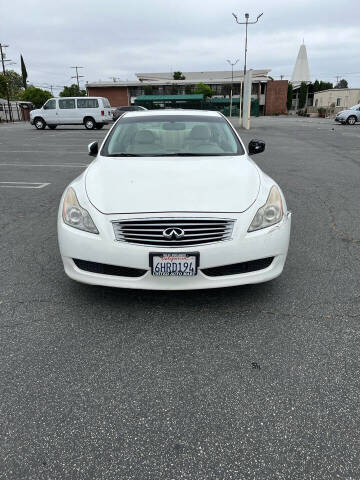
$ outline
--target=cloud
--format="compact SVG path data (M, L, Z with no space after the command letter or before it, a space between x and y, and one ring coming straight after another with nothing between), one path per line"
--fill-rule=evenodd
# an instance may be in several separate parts
M244 26L236 24L231 14L234 10L241 19L247 10L253 20L262 10L264 14L256 25L249 26L248 66L254 68L271 68L274 76L291 75L300 44L304 37L307 47L312 78L334 81L336 75L344 75L352 86L360 86L355 59L360 48L360 30L358 24L360 5L359 0L347 0L345 24L343 3L320 0L295 0L291 2L283 0L247 1L241 4L237 1L199 0L195 2L188 0L177 2L166 0L135 0L128 2L121 0L107 0L100 2L80 0L60 0L53 2L34 0L30 3L18 0L14 0L10 3L0 0L0 12L6 11L6 17L15 20L2 23L2 41L9 44L8 56L19 63L15 69L20 70L19 53L24 54L30 81L38 85L70 85L73 72L69 66L78 65L85 67L81 72L88 81L118 77L125 79L134 79L134 72L183 70L222 70L228 68L226 58L240 58L239 65L243 65L244 37ZM18 11L23 11L26 4L26 15L19 15Z

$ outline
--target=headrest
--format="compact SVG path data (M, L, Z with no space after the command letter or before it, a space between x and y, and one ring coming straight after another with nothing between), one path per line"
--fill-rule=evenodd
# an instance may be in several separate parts
M189 135L189 138L195 140L205 140L209 139L210 135L210 132L207 126L201 125L197 125L192 128L192 129Z
M154 143L155 139L154 134L149 130L141 130L137 132L135 136L135 143L142 144L150 144Z

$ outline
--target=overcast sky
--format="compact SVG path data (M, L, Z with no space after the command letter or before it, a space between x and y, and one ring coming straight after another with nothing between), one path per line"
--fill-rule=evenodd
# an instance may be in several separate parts
M226 59L240 59L239 64L243 69L243 60L245 27L236 24L231 14L235 11L241 18L248 11L251 20L264 11L258 24L249 26L248 67L256 69L269 68L272 76L290 78L303 37L307 48L312 80L319 79L334 82L337 75L346 78L352 87L360 87L360 0L179 0L56 0L0 0L0 42L9 45L6 55L17 63L11 67L20 72L20 53L22 53L27 67L29 82L42 87L68 85L72 83L70 66L79 65L84 67L81 71L83 85L86 81L111 80L112 76L123 80L133 79L136 72L227 70Z

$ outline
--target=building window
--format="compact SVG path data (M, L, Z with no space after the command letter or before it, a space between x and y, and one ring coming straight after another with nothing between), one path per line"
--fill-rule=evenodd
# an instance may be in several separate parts
M265 94L266 83L261 83L261 94Z
M315 101L315 105L317 108L318 104L318 99L316 99Z
M336 106L340 106L341 102L341 98L337 98L336 102Z
M251 92L252 95L256 95L258 94L259 86L258 88L258 83L252 83Z

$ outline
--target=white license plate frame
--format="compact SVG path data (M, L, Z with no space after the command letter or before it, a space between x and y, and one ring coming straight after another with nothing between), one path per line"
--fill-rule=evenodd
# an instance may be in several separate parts
M169 252L151 252L149 255L149 261L152 275L159 277L169 276L178 277L193 277L197 275L200 260L200 256L199 252L175 252L177 253ZM164 266L163 271L158 270L157 258L161 259L164 263L159 263ZM182 268L174 270L173 266L176 262L181 264ZM192 263L186 267L185 263Z

